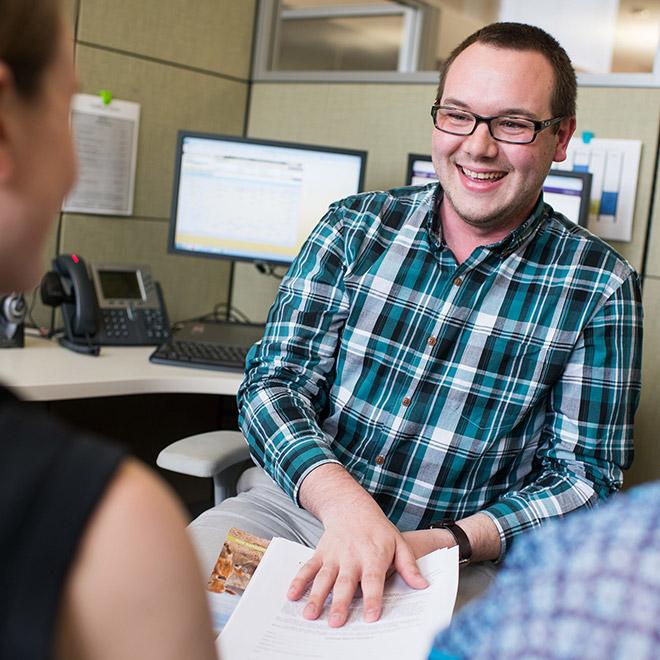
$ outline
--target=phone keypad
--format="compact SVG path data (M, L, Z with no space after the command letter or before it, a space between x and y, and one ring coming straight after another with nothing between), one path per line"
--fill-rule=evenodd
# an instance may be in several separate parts
M132 343L158 344L169 337L169 329L165 314L161 309L148 308L127 310L122 308L120 309L101 309L102 321L105 337L113 343L120 344L124 341Z
M161 309L145 309L141 312L144 314L146 333L148 338L163 340L167 338L169 334L168 327Z
M104 326L106 335L111 338L128 337L129 335L128 324L128 319L126 311L122 309L103 309L102 312Z

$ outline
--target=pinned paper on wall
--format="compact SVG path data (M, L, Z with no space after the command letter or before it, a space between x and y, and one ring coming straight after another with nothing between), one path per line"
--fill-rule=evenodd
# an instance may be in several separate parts
M573 138L569 144L566 161L552 165L557 169L588 172L592 173L591 202L589 212L588 229L604 239L623 241L630 241L632 236L632 227L642 142L634 140L595 138L589 135L589 139Z
M101 95L75 94L72 106L71 122L79 163L78 181L63 205L64 212L118 215L126 216L132 214L137 152L137 148L140 107L137 103L113 99L106 89Z

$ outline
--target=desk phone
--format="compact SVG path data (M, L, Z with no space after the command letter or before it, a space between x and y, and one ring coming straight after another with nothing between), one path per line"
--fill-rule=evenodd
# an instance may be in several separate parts
M96 338L98 343L104 345L156 345L162 343L169 335L169 324L161 289L158 283L153 280L149 266L145 265L105 264L92 264L90 268L98 305L99 319L99 326Z
M53 263L53 270L45 276L41 286L42 299L45 304L53 306L61 305L66 335L62 343L73 350L96 347L94 354L98 354L98 347L102 345L159 345L170 335L168 318L160 286L152 279L150 266L126 264L94 264L88 269L82 258L74 254L66 254L57 256Z

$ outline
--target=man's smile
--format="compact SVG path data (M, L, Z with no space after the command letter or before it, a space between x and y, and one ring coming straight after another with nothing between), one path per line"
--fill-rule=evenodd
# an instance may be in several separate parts
M507 175L507 172L499 171L478 172L467 168L463 166L457 165L458 168L461 173L468 178L477 181L496 181L501 179Z

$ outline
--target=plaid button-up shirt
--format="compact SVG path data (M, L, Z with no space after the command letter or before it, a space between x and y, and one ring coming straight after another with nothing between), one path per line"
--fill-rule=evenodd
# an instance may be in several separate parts
M499 529L503 553L516 535L546 519L595 502L621 487L623 470L632 460L633 415L639 400L642 314L638 277L630 265L602 241L558 215L541 199L527 221L498 243L478 248L460 266L443 242L437 210L442 191L437 184L356 195L333 204L305 244L282 283L269 317L263 340L252 349L238 398L241 425L255 459L294 500L307 473L324 463L340 463L373 496L390 520L402 531L426 527L434 518L460 518L481 511L490 516Z

